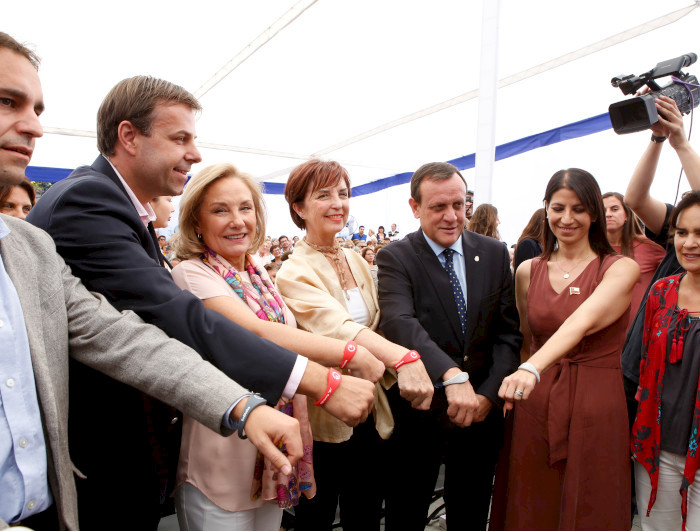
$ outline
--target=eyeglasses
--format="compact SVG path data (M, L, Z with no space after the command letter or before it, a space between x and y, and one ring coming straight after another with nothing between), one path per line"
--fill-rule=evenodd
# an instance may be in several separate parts
M467 203L473 203L473 197L471 196L466 196L465 201Z

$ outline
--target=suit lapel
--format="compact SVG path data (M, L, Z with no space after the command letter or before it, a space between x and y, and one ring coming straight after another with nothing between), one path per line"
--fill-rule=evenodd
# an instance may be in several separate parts
M109 162L101 155L96 158L91 167L98 172L106 176L117 185L124 195L127 200L131 202L129 198L128 194L121 181L115 172L113 168Z
M484 275L483 266L486 262L482 261L479 255L479 250L476 244L476 240L470 232L464 231L462 235L462 243L465 262L465 273L467 289L467 318L465 330L465 338L472 338L475 323L475 319L478 314L479 303L482 299L484 286Z
M157 254L157 258L161 266L164 266L164 261L165 259L160 249L158 241L158 236L155 232L153 225L153 223L149 221L147 228L156 249ZM169 267L170 265L169 261L168 263Z
M92 168L98 172L106 176L117 185L124 195L125 201L129 203L133 209L132 201L122 183L109 162L101 155L93 162ZM157 237L151 221L148 225L143 227L149 234L149 241L152 241L152 245L148 244L145 248L158 263L162 267L164 264L164 258L162 254L158 242ZM143 225L137 212L134 212L135 217L139 219L140 226Z
M447 273L440 263L440 261L425 240L422 230L419 229L415 234L413 243L418 259L422 264L425 269L428 281L433 287L444 310L444 313L448 320L455 336L461 343L464 341L458 316L458 311Z
M39 285L41 280L37 270L38 266L33 260L27 260L34 255L30 250L24 249L28 244L11 233L1 241L0 247L5 268L18 294L23 311L25 324L30 338L30 347L33 355L35 348L43 347L41 320L41 306ZM31 341L34 334L36 342Z

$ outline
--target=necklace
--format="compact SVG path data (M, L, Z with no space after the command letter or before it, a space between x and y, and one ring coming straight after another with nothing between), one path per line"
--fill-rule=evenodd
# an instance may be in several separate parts
M559 263L558 257L558 253L557 252L557 257L555 263L559 269L563 272L564 272L563 278L565 279L569 279L570 277L571 272L573 272L578 266L579 265L585 261L590 258L591 255L588 255L583 259L575 263L574 266L569 269L569 271L565 270Z
M320 252L326 257L331 260L335 268L340 281L341 287L347 299L349 300L345 277L345 267L343 261L344 255L340 246L336 243L332 246L321 246L311 243L305 236L304 241L313 249Z

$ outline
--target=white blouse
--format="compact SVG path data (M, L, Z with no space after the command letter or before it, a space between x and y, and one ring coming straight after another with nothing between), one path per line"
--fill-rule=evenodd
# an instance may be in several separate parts
M347 291L349 298L347 301L347 305L348 311L354 322L367 327L370 323L370 316L369 311L362 297L359 286L348 290Z

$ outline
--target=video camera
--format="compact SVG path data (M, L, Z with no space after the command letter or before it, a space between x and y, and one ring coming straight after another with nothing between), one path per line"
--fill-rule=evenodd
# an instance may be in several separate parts
M631 75L621 76L612 78L611 83L613 87L619 87L625 96L636 92L646 84L652 91L640 96L614 103L609 106L609 114L615 133L624 134L645 130L658 122L658 114L654 101L659 95L666 95L674 100L682 114L689 114L692 109L700 104L700 88L696 77L683 73L681 69L694 63L697 59L697 54L690 53L679 57L659 63L652 70L639 76ZM661 88L654 80L668 75L674 76L673 81Z

